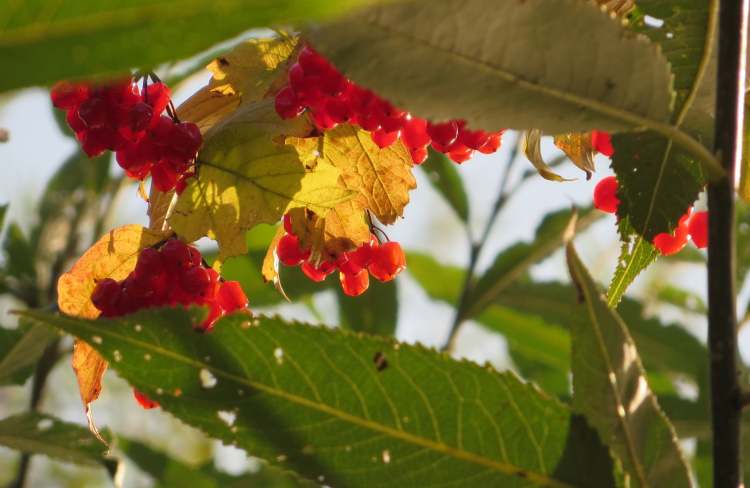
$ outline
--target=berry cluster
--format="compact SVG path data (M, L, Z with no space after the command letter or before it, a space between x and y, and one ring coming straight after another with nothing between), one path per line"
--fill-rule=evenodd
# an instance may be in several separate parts
M162 306L178 306L202 305L209 307L209 315L199 327L205 331L210 331L217 319L227 313L246 308L248 304L248 300L239 283L235 281L223 281L214 269L204 266L200 252L195 248L173 238L168 240L160 249L146 248L140 252L135 269L121 282L108 278L98 281L90 299L104 317L114 317L128 314L144 308ZM153 408L159 405L140 392L134 390L135 398L143 408Z
M659 233L654 237L652 242L655 248L663 255L668 256L676 253L683 249L687 243L689 236L697 248L702 249L708 245L708 212L702 211L693 213L691 206L679 220L677 227L672 233ZM593 199L596 209L609 213L616 213L620 201L617 196L618 184L616 177L612 176L603 179L595 186Z
M184 189L186 179L192 176L192 163L202 143L202 137L196 124L179 122L170 103L170 92L167 86L157 81L140 89L130 78L103 85L97 86L85 83L59 82L50 90L53 106L67 111L66 120L89 157L95 157L107 150L116 151L116 160L130 178L142 180L150 173L157 189L165 192L176 188L179 192ZM162 115L166 108L170 115Z
M293 233L290 216L286 214L283 221L286 233L279 241L276 249L276 253L280 261L287 266L300 266L303 273L311 280L315 282L321 282L338 268L340 282L343 292L349 296L358 296L365 292L369 286L369 275L382 282L392 281L406 266L406 260L401 246L396 242L390 241L381 245L373 235L369 242L352 251L344 253L335 260L325 260L316 266L309 261L310 249L302 249L298 237Z
M341 123L355 124L370 132L374 142L381 148L387 147L400 138L409 150L415 165L426 161L428 145L458 163L468 160L475 150L489 155L497 151L501 144L502 131L489 133L481 130L468 130L465 121L455 120L433 124L397 108L371 91L360 87L345 77L327 60L309 46L304 46L300 52L296 63L288 71L288 84L276 94L275 105L278 114L283 118L299 117L307 108L316 127L321 131L333 128Z

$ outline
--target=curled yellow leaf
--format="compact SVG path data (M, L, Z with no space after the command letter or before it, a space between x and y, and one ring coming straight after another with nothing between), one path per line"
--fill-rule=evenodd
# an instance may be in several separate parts
M523 146L524 152L527 158L532 164L540 175L547 180L561 182L573 180L564 178L553 171L544 160L541 154L541 150L540 146L542 133L537 129L524 131Z
M554 144L565 153L572 162L579 168L585 172L588 180L595 170L594 159L596 152L593 147L591 139L591 132L578 132L554 136Z
M150 230L138 225L127 225L110 231L85 252L69 271L61 276L58 282L58 305L61 312L71 316L93 319L101 314L91 301L91 296L97 281L106 278L122 281L134 269L139 251L144 248L151 246L168 237L168 233ZM78 382L81 399L86 406L97 398L101 390L101 379L107 367L106 361L93 349L87 344L76 340L73 354L72 363Z

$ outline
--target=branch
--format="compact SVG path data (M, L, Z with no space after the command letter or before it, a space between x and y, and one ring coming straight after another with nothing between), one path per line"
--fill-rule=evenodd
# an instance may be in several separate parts
M736 488L742 484L741 455L741 390L739 384L736 307L734 209L734 180L735 166L741 161L741 154L744 101L745 60L747 25L747 0L721 0L719 12L719 31L718 69L716 93L720 93L716 106L715 151L725 172L725 176L710 183L708 190L709 216L708 286L709 310L708 314L709 328L708 340L709 350L713 441L713 479L715 488Z

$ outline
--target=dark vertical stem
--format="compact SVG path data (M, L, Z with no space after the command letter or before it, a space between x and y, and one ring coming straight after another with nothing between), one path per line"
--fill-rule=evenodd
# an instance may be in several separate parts
M714 483L715 488L735 488L741 485L741 452L740 433L741 423L740 388L738 367L735 270L734 207L734 183L735 166L740 162L744 103L745 43L747 27L747 4L745 0L721 0L719 15L719 37L715 142L715 151L727 174L720 180L710 183L708 191L709 213L708 291L709 307L709 338L711 378L711 395L713 443Z

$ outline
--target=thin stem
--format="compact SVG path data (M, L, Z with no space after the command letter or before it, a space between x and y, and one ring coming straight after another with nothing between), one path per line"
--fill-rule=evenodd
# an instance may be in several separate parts
M708 280L709 324L708 342L709 348L713 442L713 479L715 488L736 488L742 484L741 455L741 394L738 365L735 268L734 189L733 175L741 157L744 98L745 61L747 25L747 0L721 0L719 12L718 74L716 92L721 94L716 103L715 150L726 175L708 185L709 220Z
M497 197L479 240L471 242L469 261L454 319L449 332L448 338L442 350L451 352L454 348L457 335L465 319L465 312L468 298L474 286L473 277L479 257L488 239L491 230L498 215L512 193L507 190L512 168L517 159L520 138L517 137L501 178Z

